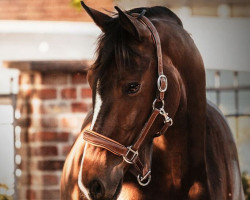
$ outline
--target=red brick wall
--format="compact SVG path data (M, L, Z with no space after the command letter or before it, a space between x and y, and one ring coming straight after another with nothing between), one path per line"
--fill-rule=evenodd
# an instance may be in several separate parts
M78 10L71 5L71 0L0 0L0 20L6 20L4 19L13 20L32 20L65 21L91 21L88 15L82 9ZM85 0L86 4L96 9L104 9L113 10L113 0Z
M35 71L31 70L21 71L20 80L20 90L18 95L17 108L21 113L21 117L18 121L18 124L21 128L21 148L17 149L17 153L23 157L19 167L22 171L22 175L17 179L18 200L32 199L37 200L51 200L60 199L60 177L65 158L79 131L87 111L91 108L91 91L87 83L86 76L86 72L69 72L53 71L49 70L44 72Z

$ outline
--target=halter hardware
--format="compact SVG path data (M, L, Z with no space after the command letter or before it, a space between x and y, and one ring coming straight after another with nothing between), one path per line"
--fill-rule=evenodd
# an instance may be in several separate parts
M146 186L150 183L151 179L151 170L150 170L146 173L147 174L142 177L140 174L137 176L137 179L138 183L142 186ZM144 184L145 179L146 181Z
M156 108L156 103L161 103L161 106L159 106L160 111L162 108L164 111L165 101L163 100L155 99L152 105L153 110L158 108Z
M125 156L123 156L124 161L128 163L129 164L133 164L135 159L137 158L138 154L138 150L134 151L132 148L132 144L131 146L127 147L128 150ZM134 154L130 157L132 158L128 158L129 154L133 153L131 154Z
M166 76L162 74L162 75L159 76L157 82L158 90L161 92L165 92L167 89L167 77ZM162 86L164 82L165 84L162 89Z
M141 186L145 186L149 184L151 180L151 160L148 154L152 155L152 148L148 151L143 150L145 152L141 155L144 156L143 163L140 159L138 151L150 143L154 137L160 136L166 132L168 128L173 124L173 121L168 115L164 108L165 107L164 96L167 89L167 77L163 73L163 67L161 45L159 35L156 29L150 20L144 16L145 12L140 15L135 13L131 15L134 17L148 28L152 35L155 45L157 52L158 76L157 85L159 93L154 101L152 106L153 110L151 114L140 133L137 139L133 145L127 147L122 144L103 135L91 130L83 130L83 139L92 145L105 149L116 155L123 157L124 162L133 166L133 168L130 168L131 172L137 176L137 181ZM160 131L156 135L150 130L156 119L161 114L164 118L164 124Z
M160 114L165 118L164 123L169 123L170 127L171 126L173 125L173 121L172 118L169 117L167 112L162 108L160 110Z
M166 112L164 108L165 104L165 101L163 100L155 99L152 106L153 108L153 110L158 108L156 108L156 103L161 103L161 105L159 109L160 110L160 114L165 118L164 123L169 123L170 127L171 126L173 125L173 121L172 118L169 117L167 112Z

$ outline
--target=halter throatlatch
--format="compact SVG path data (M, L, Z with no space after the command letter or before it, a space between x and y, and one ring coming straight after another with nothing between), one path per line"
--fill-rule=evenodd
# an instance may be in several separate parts
M163 70L163 66L161 46L159 35L156 29L149 19L145 17L143 11L143 14L132 14L133 17L135 17L150 30L157 51L158 77L157 82L158 94L156 98L153 103L153 110L151 115L145 124L138 137L136 141L133 145L127 147L121 144L116 141L111 139L91 130L83 130L83 139L89 143L95 146L103 148L111 152L116 155L123 157L124 162L130 165L132 165L131 172L137 176L138 183L143 186L145 186L149 184L151 180L151 155L147 154L152 154L152 150L151 145L148 151L146 147L150 142L152 143L153 138L161 135L165 133L169 126L173 124L172 120L168 115L164 108L164 96L167 89L167 78L164 74ZM164 124L161 130L157 134L153 133L150 129L159 115L162 115L164 118ZM141 161L141 156L145 157L143 158L144 162Z

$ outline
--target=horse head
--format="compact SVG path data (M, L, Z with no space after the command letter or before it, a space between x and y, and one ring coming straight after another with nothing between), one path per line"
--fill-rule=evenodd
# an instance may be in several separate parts
M148 123L148 119L151 119L152 110L157 107L160 113L149 128L148 132L157 133L168 119L176 117L181 120L178 114L187 110L186 90L190 88L185 88L181 74L186 72L177 69L170 55L172 53L167 50L161 51L162 68L162 72L165 78L159 78L159 55L156 53L157 47L152 31L141 19L145 13L143 9L133 10L138 15L134 16L128 12L124 12L117 8L118 14L112 17L88 7L82 2L84 8L97 25L103 32L99 39L96 61L88 72L88 81L93 93L93 117L89 130L95 133L100 133L99 140L105 140L107 144L111 140L112 145L121 144L126 147L135 143L139 135ZM80 189L88 199L116 199L120 192L122 185L124 176L130 167L123 156L118 156L108 148L104 146L87 142L84 149L78 181ZM145 139L146 143L141 146L136 152L144 165L151 162L152 148L152 143L153 137ZM159 37L163 42L167 43L168 41L163 40L164 28L154 17L153 23L159 33ZM164 90L164 96L161 100L159 92L162 86ZM175 25L181 27L181 22L177 20L172 20ZM129 150L127 154L135 154L134 150ZM158 83L163 81L163 86Z

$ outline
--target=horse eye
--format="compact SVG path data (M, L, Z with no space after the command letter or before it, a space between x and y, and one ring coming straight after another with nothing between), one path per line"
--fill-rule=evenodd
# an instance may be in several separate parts
M140 84L135 82L133 83L129 83L127 89L127 93L130 94L134 94L138 92L140 88Z

